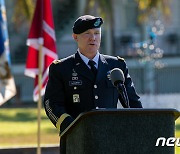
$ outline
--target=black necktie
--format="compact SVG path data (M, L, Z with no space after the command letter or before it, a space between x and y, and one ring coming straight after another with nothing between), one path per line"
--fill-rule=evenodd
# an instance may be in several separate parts
M89 60L88 64L91 68L91 70L95 76L95 78L97 74L97 70L95 66L96 63L92 60Z

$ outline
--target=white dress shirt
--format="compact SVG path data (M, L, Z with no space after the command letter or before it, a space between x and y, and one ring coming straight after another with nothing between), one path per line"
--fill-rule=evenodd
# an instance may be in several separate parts
M90 65L89 67L88 63L90 59L85 56L84 55L80 53L79 49L78 48L78 52L81 58L90 69ZM98 51L96 55L92 60L97 64L93 65L98 69L99 53Z

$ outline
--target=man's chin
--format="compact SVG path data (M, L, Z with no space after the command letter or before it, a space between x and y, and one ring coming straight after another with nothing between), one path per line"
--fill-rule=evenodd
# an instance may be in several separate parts
M89 47L88 51L89 49L89 52L92 52L93 53L98 51L98 48L95 46L91 46L93 47Z
M98 50L96 49L94 50L89 50L89 53L97 53Z

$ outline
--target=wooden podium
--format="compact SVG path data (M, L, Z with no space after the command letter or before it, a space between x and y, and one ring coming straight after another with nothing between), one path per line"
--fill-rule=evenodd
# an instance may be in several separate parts
M161 146L161 142L157 147L156 142L159 137L166 137L164 138L174 137L175 133L175 120L180 116L180 112L174 109L111 109L100 109L98 110L94 110L89 112L83 113L77 117L73 123L61 134L61 143L60 147L61 154L174 154L174 146Z

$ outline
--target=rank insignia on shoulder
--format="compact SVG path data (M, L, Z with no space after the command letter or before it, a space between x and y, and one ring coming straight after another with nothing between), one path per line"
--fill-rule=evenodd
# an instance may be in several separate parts
M124 61L124 58L123 58L119 56L117 56L118 60L120 60Z
M62 61L60 60L54 60L53 63L56 64L60 63Z

